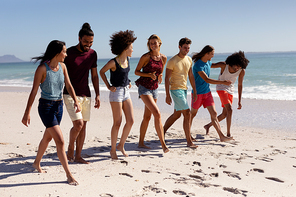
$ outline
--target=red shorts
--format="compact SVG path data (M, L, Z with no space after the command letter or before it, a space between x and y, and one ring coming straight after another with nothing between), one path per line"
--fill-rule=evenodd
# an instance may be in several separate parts
M221 90L217 91L218 94L220 98L222 105L222 107L225 107L226 104L231 104L232 106L233 100L233 95L232 95L225 91L219 91Z
M198 94L197 97L196 101L194 103L193 97L191 94L192 99L191 104L192 102L192 108L194 109L198 109L203 105L204 109L205 108L209 106L214 106L214 102L211 92L209 92L205 94Z

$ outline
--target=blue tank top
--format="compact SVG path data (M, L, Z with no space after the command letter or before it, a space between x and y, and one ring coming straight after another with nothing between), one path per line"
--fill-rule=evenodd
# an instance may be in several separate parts
M116 58L112 59L115 61L116 66L116 70L114 71L113 72L110 68L110 81L112 86L117 87L123 87L127 86L130 82L129 77L128 79L128 74L130 70L130 66L129 59L128 60L128 66L126 68L122 68L118 63L116 60Z
M44 82L40 84L41 92L41 98L49 100L61 100L62 98L62 91L64 84L64 77L63 70L60 64L59 65L59 70L55 72L56 71L51 70L47 63L44 63L46 67L46 78Z

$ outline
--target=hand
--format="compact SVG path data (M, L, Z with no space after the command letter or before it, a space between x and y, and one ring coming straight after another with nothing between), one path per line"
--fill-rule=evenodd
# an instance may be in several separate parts
M162 76L164 75L160 74L158 77L158 83L161 84L162 82Z
M99 109L100 105L100 98L101 97L97 96L95 98L95 106L93 106L97 109Z
M197 98L198 98L197 95L196 91L193 91L193 96L192 94L193 98L193 102L196 102Z
M166 103L169 105L171 105L172 101L170 96L166 96Z
M154 73L150 73L151 76L150 77L154 80L158 79L157 78L156 74L155 76L156 71L152 72Z
M239 101L238 106L237 110L238 108L240 110L242 107L241 103Z
M81 111L81 107L79 103L74 103L74 109L76 109L75 113L77 113Z
M116 87L112 86L108 89L112 92L115 92L116 91Z
M26 126L27 126L27 128L30 123L30 115L28 115L24 114L24 115L21 122Z
M232 82L228 80L226 80L222 82L224 83L222 84L229 86Z
M130 82L129 86L129 90L132 86L132 85Z

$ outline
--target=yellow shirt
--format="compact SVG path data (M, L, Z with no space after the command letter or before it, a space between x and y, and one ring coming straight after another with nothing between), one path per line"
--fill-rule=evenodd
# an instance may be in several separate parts
M175 90L180 89L187 90L187 79L189 70L192 66L192 61L191 57L187 56L186 56L183 58L181 58L177 55L176 55L170 59L167 64L166 68L172 70L172 74L170 80L170 90Z

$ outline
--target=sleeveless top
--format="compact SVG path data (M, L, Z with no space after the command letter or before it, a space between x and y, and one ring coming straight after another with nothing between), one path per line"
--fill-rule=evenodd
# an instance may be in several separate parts
M220 73L218 80L228 80L232 82L229 86L222 84L217 84L216 86L216 90L218 91L220 90L228 92L229 94L233 94L234 92L234 84L242 69L240 69L236 72L234 73L230 73L229 70L229 65L226 65L226 66L223 73L222 74Z
M51 70L47 63L44 63L46 67L46 78L44 82L40 84L41 92L41 98L49 100L61 100L62 98L62 91L64 84L64 77L63 70L59 62L59 70L55 72L56 71Z
M110 81L112 86L117 87L124 87L128 85L129 85L130 81L128 77L128 74L130 70L130 65L129 60L127 57L128 65L126 68L122 68L118 63L116 60L116 58L111 59L115 61L116 69L117 70L113 71L110 68Z
M138 79L135 82L137 86L141 85L146 88L152 90L154 90L158 88L158 76L161 74L163 66L163 64L162 60L157 61L152 59L150 56L150 59L147 65L142 68L142 72L147 73L152 73L156 71L155 76L156 74L157 78L156 80L154 80L150 77L142 77L142 76Z

